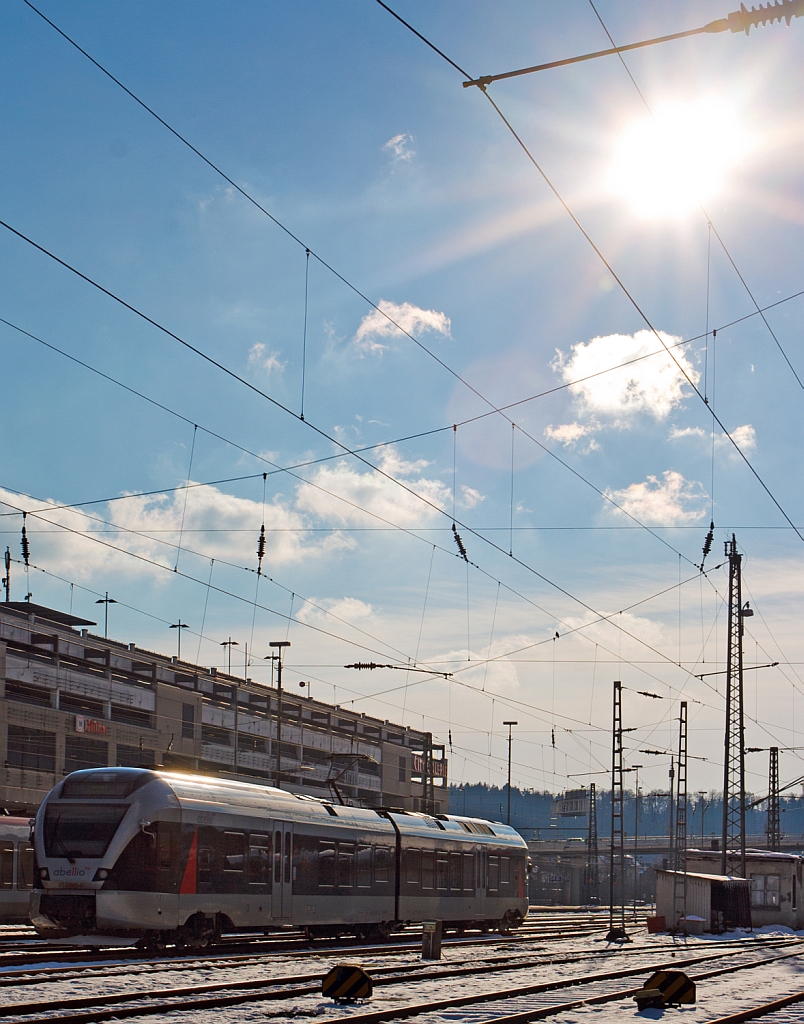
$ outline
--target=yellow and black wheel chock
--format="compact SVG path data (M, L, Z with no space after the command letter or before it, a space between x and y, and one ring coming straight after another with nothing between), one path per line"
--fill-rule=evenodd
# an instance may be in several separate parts
M340 1003L349 1003L361 998L370 998L373 993L372 978L357 964L338 964L329 971L323 979L321 992L324 997L329 997Z
M694 1004L696 1000L696 985L684 972L672 970L662 970L655 973L649 978L644 987L633 996L637 1003L638 1011L650 1008L662 1009L668 1006L687 1004Z

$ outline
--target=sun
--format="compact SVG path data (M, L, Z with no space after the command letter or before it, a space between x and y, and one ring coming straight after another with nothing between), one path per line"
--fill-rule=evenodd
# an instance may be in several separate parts
M722 189L728 173L747 153L750 143L748 134L730 105L717 97L690 102L666 104L655 112L653 117L648 116L628 125L618 139L608 177L609 189L629 203L636 214L645 218L681 217L708 200Z

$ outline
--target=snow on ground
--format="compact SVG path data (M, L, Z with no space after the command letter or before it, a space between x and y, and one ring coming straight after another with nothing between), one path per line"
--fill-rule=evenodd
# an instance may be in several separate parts
M689 957L720 953L716 938L704 936L681 940L662 935L652 936L634 926L632 942L620 948L608 946L602 937L571 937L562 940L490 941L469 945L445 944L441 962L422 965L423 970L467 966L505 956L558 960L549 964L530 963L511 970L432 980L410 978L399 984L377 986L372 1000L351 1006L338 1006L318 993L281 1000L263 1000L204 1011L179 1011L141 1019L154 1024L248 1024L254 1021L345 1020L357 1013L490 992L500 992L544 982L648 964L680 962ZM47 1002L56 1010L66 999L249 981L313 976L312 985L337 962L359 963L370 975L376 968L420 963L414 951L387 953L380 948L370 954L326 951L232 959L214 958L188 966L171 960L109 965L101 971L82 971L81 966L70 965L69 977L54 982L2 988L5 1008L14 1003ZM696 1024L804 989L804 960L797 957L700 982L697 1005L667 1012L683 1024ZM561 1024L622 1024L624 1015L634 1021L659 1019L657 1011L638 1013L631 999L583 1008L550 1018ZM417 1024L437 1024L488 1020L499 1015L533 1007L532 996L503 1002L489 1002L417 1018ZM768 943L794 937L789 931L763 929L759 934L736 933L726 937L735 941L741 959L752 960L785 949L768 950ZM539 997L539 1006L560 1003L580 997L578 988L559 989ZM634 987L648 979L645 973L596 986L595 991L617 991ZM688 968L692 974L726 965L726 959ZM804 1021L804 1003L800 1009L797 1021ZM572 957L592 954L588 958L572 962Z

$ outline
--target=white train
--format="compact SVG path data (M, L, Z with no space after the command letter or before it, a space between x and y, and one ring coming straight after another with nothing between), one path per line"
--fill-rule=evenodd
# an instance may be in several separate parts
M29 903L35 880L34 851L31 841L31 823L29 819L2 815L0 819L0 924L30 924L29 911Z
M38 882L31 901L31 917L39 932L50 935L101 934L141 938L146 946L203 946L217 940L223 930L276 930L285 926L303 927L310 936L348 934L380 938L407 921L442 920L445 927L511 928L519 925L527 913L528 850L524 840L509 826L463 817L347 807L252 784L153 770L115 768L74 771L50 792L37 813L34 833Z

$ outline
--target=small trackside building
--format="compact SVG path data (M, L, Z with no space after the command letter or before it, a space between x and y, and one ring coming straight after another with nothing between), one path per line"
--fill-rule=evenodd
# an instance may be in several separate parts
M804 908L801 904L804 858L800 855L760 850L746 850L746 878L750 888L751 919L754 928L769 925L784 925L796 930L804 928ZM716 851L687 850L687 868L694 872L714 872L720 870L721 854Z
M663 917L669 929L679 928L691 932L721 932L739 928L752 928L749 881L743 878L690 871L684 873L661 869L656 871L656 912L658 917ZM679 882L686 885L685 915L676 915L674 903L677 876Z

